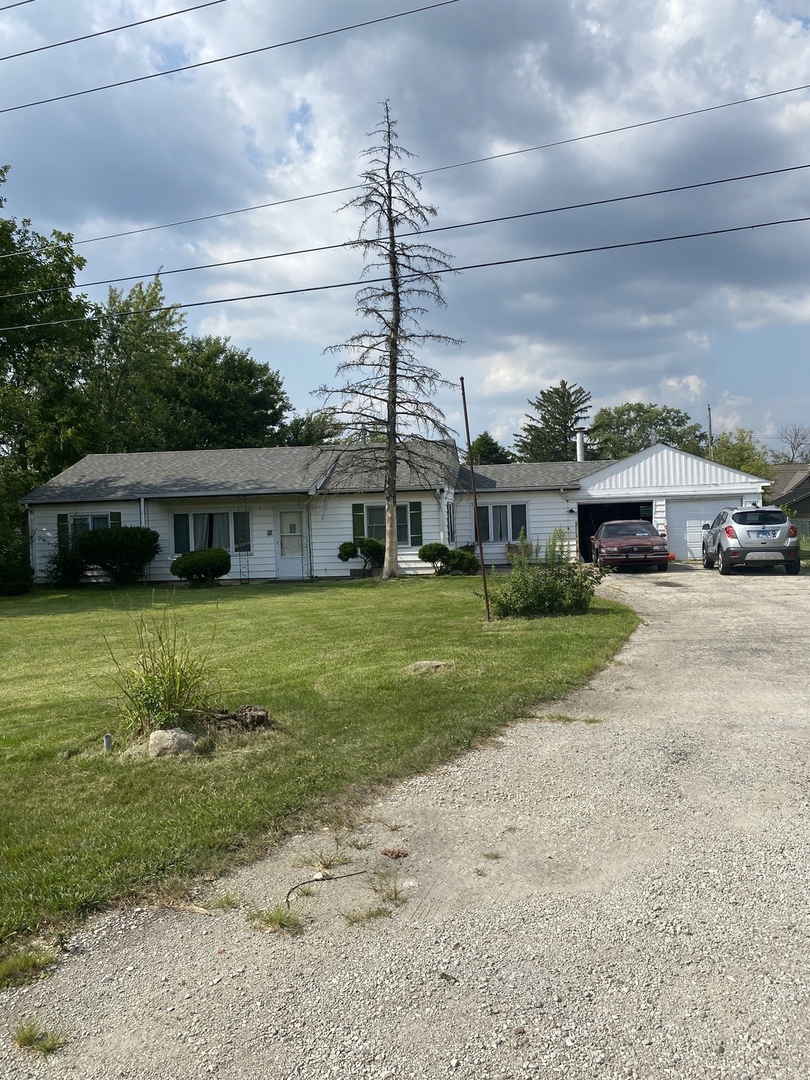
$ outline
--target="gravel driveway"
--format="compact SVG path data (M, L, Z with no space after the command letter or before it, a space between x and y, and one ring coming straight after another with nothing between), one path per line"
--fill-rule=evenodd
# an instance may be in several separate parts
M550 716L514 725L503 737L426 777L415 778L369 809L367 821L350 834L297 836L275 855L199 893L197 910L133 910L102 915L78 934L53 978L0 996L0 1075L11 1078L185 1080L199 1077L340 1080L407 1078L490 1080L728 1077L767 1080L810 1077L810 927L808 897L810 575L792 579L777 571L730 578L678 565L666 574L615 575L601 588L638 610L645 620L619 658L586 689L557 704ZM247 912L272 906L312 873L312 862L347 859L293 906L309 920L305 934L290 939L253 928ZM66 1046L49 1060L23 1053L11 1044L12 1029L28 1016L67 1034ZM383 890L404 900L390 917L370 918Z

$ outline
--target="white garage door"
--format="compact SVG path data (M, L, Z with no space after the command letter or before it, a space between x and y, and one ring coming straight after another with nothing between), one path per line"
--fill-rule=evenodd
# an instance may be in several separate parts
M700 559L702 555L702 524L711 522L720 510L727 506L740 505L739 495L725 498L666 500L666 517L670 550L675 552L677 558Z

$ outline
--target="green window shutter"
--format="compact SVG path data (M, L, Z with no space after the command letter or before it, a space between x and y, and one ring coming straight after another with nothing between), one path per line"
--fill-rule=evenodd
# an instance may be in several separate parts
M410 542L412 547L421 547L423 543L422 534L422 519L421 502L409 502L410 520Z
M352 504L352 519L353 539L356 544L360 538L365 537L365 515L364 504Z
M117 512L111 511L109 515L110 523L110 528L120 528L122 524L121 516L121 512Z
M67 513L59 513L57 516L57 544L60 549L68 547L70 538L69 531L69 522Z

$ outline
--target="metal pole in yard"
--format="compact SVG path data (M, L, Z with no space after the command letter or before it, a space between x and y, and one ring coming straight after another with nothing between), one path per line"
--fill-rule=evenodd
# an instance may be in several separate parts
M478 505L468 417L464 381L463 376L459 378L460 383L468 454L468 465L470 473L474 510L474 526L477 537L481 570L486 622L490 622L490 613L487 582L481 531L478 525Z

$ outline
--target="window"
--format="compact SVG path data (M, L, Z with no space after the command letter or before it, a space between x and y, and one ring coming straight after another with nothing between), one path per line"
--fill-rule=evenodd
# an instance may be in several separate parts
M447 541L448 545L455 543L456 536L455 519L455 506L453 503L449 503L446 508L447 512Z
M363 536L367 536L385 542L385 505L376 505L352 504L353 536L355 542ZM396 510L397 520L397 546L422 546L422 533L421 502L404 502L397 504Z
M249 513L245 511L231 513L225 512L185 513L173 515L173 527L174 553L179 555L194 550L217 548L235 552L250 552L251 545Z
M483 543L492 543L515 541L519 538L521 531L527 532L527 509L525 504L478 505L477 532Z
M110 514L99 514L74 515L72 519L72 533L74 538L81 533L92 530L101 529L106 529L110 527Z

